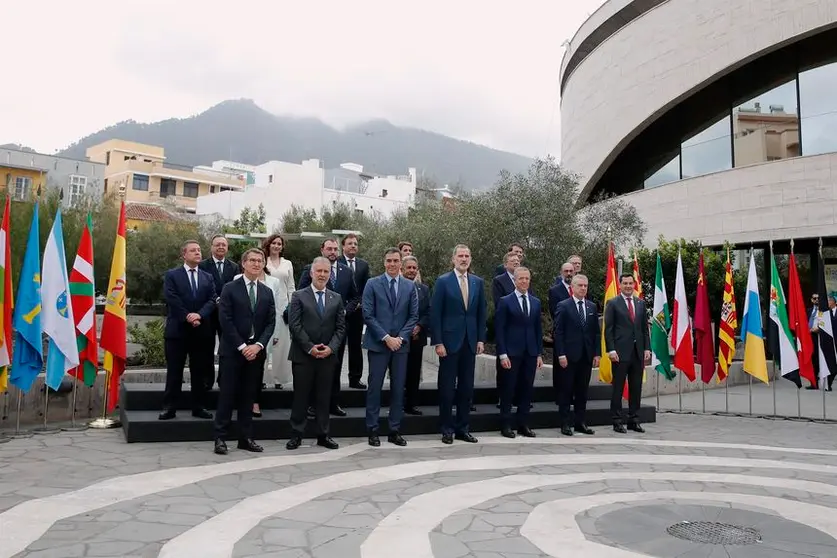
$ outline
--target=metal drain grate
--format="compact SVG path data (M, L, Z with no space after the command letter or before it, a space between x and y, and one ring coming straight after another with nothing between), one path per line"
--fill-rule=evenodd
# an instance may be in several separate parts
M697 543L723 545L748 545L760 543L762 539L760 533L752 528L716 522L704 521L689 522L684 521L667 527L667 533L673 537Z

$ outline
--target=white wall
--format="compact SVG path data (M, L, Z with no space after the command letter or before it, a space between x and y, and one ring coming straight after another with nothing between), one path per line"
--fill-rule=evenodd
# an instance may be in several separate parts
M596 48L570 75L562 96L561 112L562 124L562 166L581 175L585 194L589 193L589 188L625 145L659 115L722 72L739 65L782 43L837 23L837 0L669 0L631 22ZM615 6L622 7L625 0L610 0Z

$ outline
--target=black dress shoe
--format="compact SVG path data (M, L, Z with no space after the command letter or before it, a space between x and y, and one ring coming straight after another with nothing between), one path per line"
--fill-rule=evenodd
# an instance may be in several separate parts
M325 448L330 450L334 450L339 448L339 444L334 440L331 437L325 436L323 437L319 437L317 441L317 445Z
M377 447L381 446L379 436L376 434L370 434L368 437L368 444L373 447Z
M453 435L451 434L443 434L441 439L443 443L448 445L453 444Z
M569 436L573 436L573 430L568 426L563 426L560 431L562 435Z
M228 449L225 441L216 438L214 446L214 453L220 455L228 455Z
M263 415L261 411L252 411L252 417L257 418L261 418Z
M247 439L243 440L239 440L236 448L243 450L253 452L262 452L264 451L263 447L258 444L252 439Z
M415 406L411 406L404 409L404 413L410 415L418 416L422 416L423 412L416 407Z
M330 414L334 416L340 417L344 417L347 416L347 412L341 407L340 406L336 406L330 410Z
M212 419L213 415L205 409L201 408L200 409L196 409L192 411L192 416L197 418L206 419Z
M469 433L460 433L462 434L457 434L455 435L455 439L466 442L471 443L477 443L478 439Z
M368 386L361 381L351 381L349 385L350 388L355 389L362 390L366 390Z
M508 428L503 428L501 431L501 435L507 438L511 438L512 439L516 437L515 433L512 429Z
M644 433L645 431L642 426L638 423L629 423L628 425L628 429L635 432L640 433Z
M474 405L470 405L470 411L472 412L476 412L477 410L476 406Z
M389 443L402 447L407 445L407 441L401 436L399 432L390 432L387 439Z
M161 420L170 420L175 418L176 416L176 411L173 409L165 409L158 415L158 419Z
M283 385L280 383L276 383L275 385L274 383L274 388L277 390L283 390Z
M595 433L593 429L589 428L587 425L582 423L583 424L576 425L574 428L575 432L576 432L588 435L592 435Z
M286 450L295 450L299 448L302 442L302 438L298 436L293 436L286 444Z
M536 434L528 427L523 427L518 429L518 434L524 437L532 438L536 437Z
M622 433L623 434L627 432L626 427L622 424L614 424L613 426L613 430L618 433Z

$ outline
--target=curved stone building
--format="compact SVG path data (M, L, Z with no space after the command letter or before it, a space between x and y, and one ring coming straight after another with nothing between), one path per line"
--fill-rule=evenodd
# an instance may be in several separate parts
M705 245L718 245L727 240L739 244L837 235L837 0L609 0L582 25L566 49L561 70L562 165L581 175L584 201L593 201L603 194L617 194L636 207L648 227L646 242L654 245L658 235L702 240Z

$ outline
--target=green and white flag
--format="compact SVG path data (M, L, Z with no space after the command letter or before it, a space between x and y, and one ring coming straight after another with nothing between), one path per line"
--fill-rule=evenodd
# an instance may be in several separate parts
M775 260L771 255L771 278L770 295L769 316L774 328L770 336L774 359L779 367L783 377L799 370L799 364L795 338L790 328L789 324L786 301ZM778 348L778 355L775 354Z
M668 337L671 326L671 318L663 276L660 256L658 252L657 256L653 312L650 339L652 356L651 365L668 380L674 380L675 374L671 368L671 361Z

